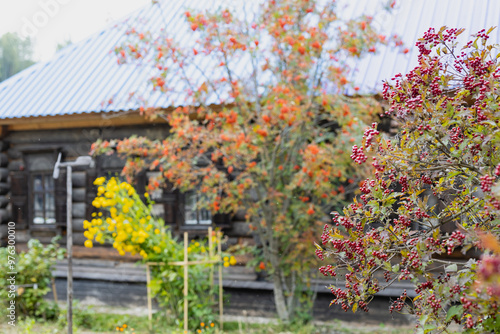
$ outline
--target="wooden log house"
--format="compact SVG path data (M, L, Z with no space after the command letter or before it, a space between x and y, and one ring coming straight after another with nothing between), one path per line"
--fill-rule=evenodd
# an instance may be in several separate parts
M128 64L118 64L113 49L127 39L126 32L134 23L151 30L165 28L182 42L189 28L185 23L183 15L186 10L201 10L214 7L211 1L202 2L193 0L171 1L163 0L141 10L78 43L59 51L50 61L36 64L0 83L0 240L6 244L6 223L13 220L16 224L16 239L18 248L23 249L31 237L46 242L60 234L64 245L66 217L66 195L64 170L56 181L51 177L58 154L62 153L63 161L71 161L82 155L88 155L92 143L98 139L126 138L132 134L154 138L164 138L168 132L168 124L161 118L151 122L140 115L139 108L143 102L130 98L132 92L145 97L149 104L166 110L183 105L184 97L182 93L162 94L148 90L143 84L152 76L144 67ZM473 2L465 0L445 0L441 1L401 1L392 14L385 14L378 22L383 32L390 34L398 33L410 50L405 55L387 46L353 66L352 79L361 88L357 94L378 94L382 81L400 72L405 73L416 64L415 41L430 27L465 27L467 36L481 29L498 25L500 2L491 0ZM99 261L120 261L137 259L132 257L121 257L109 246L96 246L90 249L84 247L83 221L90 218L93 211L91 203L95 195L93 180L97 177L119 173L124 162L113 156L97 157L95 167L90 169L76 168L73 173L73 208L74 256L83 260L81 277L99 279L105 277L118 279L115 274L109 272L91 276L97 272L87 269ZM165 190L155 196L155 209L175 231L205 231L209 225L221 227L229 237L229 243L252 242L251 234L242 214L209 216L202 214L193 214L197 209L193 201L195 195ZM383 1L353 0L345 11L346 15L354 15L357 7L369 13ZM252 289L260 289L255 285L249 284L257 278L252 271L242 271L238 275L242 286ZM145 172L137 180L136 189L144 189L150 172ZM500 42L498 29L492 33L491 40ZM64 269L55 271L64 277ZM352 95L356 92L348 90L345 94ZM223 7L229 3L219 0ZM239 6L239 2L233 2L231 6Z

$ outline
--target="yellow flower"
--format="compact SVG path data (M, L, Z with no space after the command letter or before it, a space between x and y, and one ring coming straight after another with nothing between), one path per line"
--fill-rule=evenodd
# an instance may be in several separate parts
M210 323L210 327L214 327L214 323Z
M105 192L105 188L103 186L99 186L98 189L97 195L99 196L103 194Z
M88 248L92 248L93 246L93 244L91 240L87 240L84 242L84 246Z
M200 324L201 327L204 327L205 325L202 321Z
M230 265L234 265L232 266L236 265L237 262L234 256L231 256L229 261Z
M229 258L227 256L223 258L224 263L225 262L229 261Z
M224 264L224 267L229 267L229 263L228 262L224 262L223 266Z
M98 185L98 186L102 185L105 181L105 177L101 177L97 178L94 182L94 185Z
M155 229L154 232L156 234L160 234L160 230L159 229Z
M84 220L83 224L83 228L86 229L90 228L92 225L89 221L85 220Z
M146 192L145 194L144 192L144 197L146 198L150 198L148 197L150 196L148 192Z

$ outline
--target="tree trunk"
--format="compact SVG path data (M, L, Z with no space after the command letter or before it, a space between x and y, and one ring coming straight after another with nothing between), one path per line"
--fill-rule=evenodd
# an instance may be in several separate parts
M284 293L284 289L280 273L276 267L273 276L273 288L274 292L275 304L279 318L282 322L287 323L290 321L290 314L287 305Z

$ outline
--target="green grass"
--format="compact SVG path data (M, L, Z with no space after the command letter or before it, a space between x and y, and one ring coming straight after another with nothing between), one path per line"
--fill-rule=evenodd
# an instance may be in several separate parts
M150 334L168 333L170 334L183 333L183 331L167 323L163 313L156 313L153 320L153 331L149 330L148 316L141 316L125 314L116 314L97 311L92 308L75 306L73 320L75 334L105 333ZM304 325L293 324L289 325L273 323L262 324L231 321L224 323L224 333L231 334L355 334L404 334L413 332L412 327L393 327L389 325L369 326L362 327L335 320L320 324L316 323ZM0 323L0 333L11 334L61 334L66 333L66 314L63 309L57 321L47 322L31 319L21 319L14 329L5 323ZM122 327L125 323L128 327L122 332L115 329ZM216 332L212 329L201 331L207 334ZM197 333L196 329L191 329L191 333Z

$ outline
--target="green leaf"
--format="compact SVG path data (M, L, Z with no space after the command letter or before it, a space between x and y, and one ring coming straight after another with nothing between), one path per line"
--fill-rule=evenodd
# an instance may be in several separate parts
M450 307L451 308L447 311L446 322L452 321L451 320L452 318L456 316L461 315L463 312L463 306L461 305L457 305Z
M445 268L445 272L456 272L458 269L457 264L452 264L446 267Z
M438 326L431 324L426 324L424 327L424 333L429 333L438 328L436 327Z

